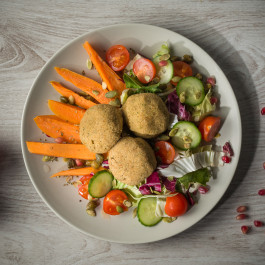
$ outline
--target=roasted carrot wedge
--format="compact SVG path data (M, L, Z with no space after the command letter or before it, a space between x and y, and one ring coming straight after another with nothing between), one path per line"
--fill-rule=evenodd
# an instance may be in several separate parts
M63 96L68 98L71 96L73 96L75 101L75 104L85 109L87 109L92 106L96 105L97 104L93 102L84 98L73 91L66 88L58 82L53 81L49 82L51 83L55 90L61 94Z
M55 69L59 75L61 75L65 80L70 82L80 89L88 94L97 100L99 103L106 104L107 104L114 99L107 98L105 95L108 91L103 89L101 84L87 77L83 76L64 68L55 67Z
M61 157L77 159L90 160L94 160L96 157L95 153L90 152L83 144L66 144L50 143L34 142L30 142L28 141L26 142L28 150L31 153L42 155L52 156L57 157ZM108 154L105 155L105 159L107 155Z
M62 120L57 117L54 115L42 115L34 118L34 120L39 128L43 132L47 135L53 138L61 137L65 141L69 143L81 143L79 135L79 126Z
M106 62L102 60L102 59L88 42L86 41L83 45L87 52L92 62L102 79L107 85L108 90L116 90L120 95L126 88L125 84L122 80L108 65Z
M56 173L51 176L52 179L52 177L61 176L79 176L88 175L92 173L97 173L97 172L105 169L102 167L96 169L92 167L86 167L82 168L66 170Z
M51 100L48 100L48 105L51 111L58 117L63 120L76 124L80 124L81 119L82 119L85 112L85 110L81 108L67 104Z

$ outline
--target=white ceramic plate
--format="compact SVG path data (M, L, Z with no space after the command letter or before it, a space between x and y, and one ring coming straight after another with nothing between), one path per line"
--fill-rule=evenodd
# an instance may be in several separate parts
M198 46L186 38L174 32L154 26L138 24L122 24L99 29L84 35L72 41L55 54L43 68L32 86L25 105L22 123L22 150L27 170L33 184L41 197L52 210L63 220L80 231L94 237L109 241L124 243L142 243L160 240L177 234L192 226L205 216L217 203L225 192L233 177L238 162L241 146L241 122L238 105L232 89L224 74L211 57ZM74 88L68 82L64 82L54 71L54 66L65 67L80 73L84 70L88 76L100 81L99 77L96 72L87 70L86 63L88 56L82 45L87 39L104 58L104 50L115 44L120 44L133 49L148 57L152 56L160 47L163 42L168 41L175 55L192 54L196 61L194 65L203 74L215 76L217 81L216 89L220 95L220 109L217 113L223 118L223 125L221 131L221 137L217 139L217 144L223 145L227 140L231 141L235 154L231 163L218 170L217 178L210 182L211 190L200 198L199 203L192 208L187 214L170 224L162 222L156 226L150 228L142 226L137 219L132 219L132 210L119 216L105 216L99 208L96 218L87 215L85 209L86 201L79 202L80 197L76 189L72 186L63 186L65 179L50 179L49 176L53 173L66 168L65 162L49 163L51 170L48 174L41 156L30 154L27 150L25 141L38 141L46 139L32 120L36 115L52 114L47 105L47 99L59 100L59 95L48 82L52 80L60 81L69 87Z

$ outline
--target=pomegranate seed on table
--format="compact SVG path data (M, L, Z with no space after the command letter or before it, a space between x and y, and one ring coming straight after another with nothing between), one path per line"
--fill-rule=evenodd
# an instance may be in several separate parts
M264 225L263 222L256 220L255 219L254 224L256 227L262 227Z
M247 218L248 216L245 214L240 214L236 216L237 221L238 220L242 220Z
M222 156L222 161L225 163L230 163L231 162L231 158L227 156Z
M248 209L247 208L246 206L240 206L237 208L237 212L240 213L244 212Z
M265 115L265 108L264 106L261 110L261 115Z
M262 189L258 191L258 194L262 196L264 196L265 194L265 189Z
M213 86L215 86L216 82L215 78L213 77L208 77L206 81L208 83L212 85Z
M198 189L198 190L200 194L204 194L208 192L209 190L209 188L204 186L200 186Z
M241 230L243 234L247 234L250 229L250 227L248 226L241 226Z

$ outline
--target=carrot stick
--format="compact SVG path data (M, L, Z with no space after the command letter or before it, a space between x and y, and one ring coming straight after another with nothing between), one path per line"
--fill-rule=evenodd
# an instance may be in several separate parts
M55 69L59 75L61 75L65 80L70 82L83 91L87 93L94 98L99 102L103 104L107 104L114 99L106 98L105 95L108 91L103 89L101 84L87 77L83 76L64 68L55 67Z
M65 141L69 143L81 143L79 135L79 126L62 120L57 117L54 115L42 115L34 118L34 120L42 132L53 138L61 137Z
M58 176L79 176L88 175L92 173L97 173L98 171L105 170L103 167L97 168L99 169L95 169L92 167L86 167L82 168L66 170L56 173L51 176L51 178Z
M51 100L48 100L48 105L52 112L58 117L63 120L76 124L80 124L81 119L82 119L85 112L85 110L81 108L67 104Z
M102 60L102 59L88 42L86 41L83 45L83 46L86 50L90 58L90 59L94 65L102 79L107 85L108 90L116 90L120 95L126 88L125 84L122 80L108 65L105 61Z
M97 104L93 102L89 100L88 100L74 92L74 91L68 89L61 85L59 82L52 81L49 83L51 83L55 90L61 94L63 96L68 98L71 96L73 96L75 101L75 104L85 109L87 109L92 106L96 105Z
M31 153L50 156L59 157L78 159L88 160L92 160L96 159L96 155L88 150L85 145L81 144L66 144L50 143L34 142L30 142L28 141L26 142L28 150ZM107 158L107 154L104 154L104 157Z

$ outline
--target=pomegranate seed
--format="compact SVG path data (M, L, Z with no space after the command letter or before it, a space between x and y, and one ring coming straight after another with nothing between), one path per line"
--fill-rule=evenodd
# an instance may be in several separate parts
M265 194L265 189L262 189L258 191L258 194L262 196L264 196Z
M231 158L227 156L222 156L222 161L225 163L230 163L231 162Z
M241 230L243 234L247 234L250 229L250 227L248 226L241 226Z
M208 77L206 82L209 83L213 86L216 84L216 81L214 77Z
M200 194L204 194L208 192L209 190L209 188L204 186L200 186L198 189L198 190Z
M262 227L264 225L263 222L256 220L255 219L254 224L256 227Z
M76 166L79 166L77 167L82 166L83 166L83 160L79 159L75 159Z
M46 134L45 135L50 138L50 136Z
M261 110L261 115L265 115L265 108L264 106Z
M65 140L61 137L58 137L53 140L57 143L63 143L64 141Z
M219 100L215 97L211 97L210 99L210 103L213 105L217 103L218 101Z
M237 212L240 213L244 212L248 209L247 208L246 206L240 206L237 208Z
M236 220L242 220L247 218L248 216L245 214L240 214L236 216Z
M163 66L165 66L169 63L165 60L162 60L157 64L162 67Z
M228 142L226 142L223 147L223 152L227 153L231 156L235 155L234 154L233 150L230 143Z
M263 168L265 169L265 161L263 164Z

